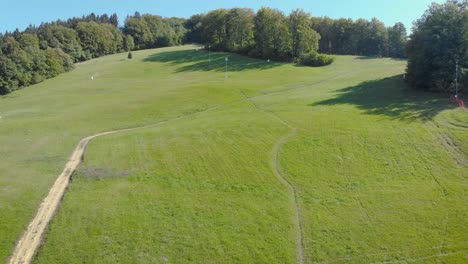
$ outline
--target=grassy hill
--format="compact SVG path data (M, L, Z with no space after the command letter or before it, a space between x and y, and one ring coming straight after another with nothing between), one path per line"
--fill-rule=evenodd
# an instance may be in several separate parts
M127 60L125 54L109 56L78 65L74 71L4 97L0 98L0 216L0 259L6 259L49 188L62 169L71 151L81 138L99 132L169 121L154 127L97 138L90 143L84 162L75 174L61 208L51 226L46 240L36 259L36 263L113 263L119 261L123 263L296 263L302 248L305 263L363 263L393 261L464 262L468 251L466 193L468 149L468 113L449 106L446 98L408 91L401 79L406 61L339 55L333 65L320 68L300 67L251 59L232 54L212 53L210 63L207 53L194 46L133 52L134 60ZM229 77L224 79L224 56L229 56ZM300 223L295 222L296 208L299 208Z

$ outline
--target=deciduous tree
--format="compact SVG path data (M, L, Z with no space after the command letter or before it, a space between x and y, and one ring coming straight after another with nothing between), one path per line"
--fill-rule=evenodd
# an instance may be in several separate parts
M413 32L410 37L408 45L408 60L407 75L409 83L415 88L433 91L446 92L453 92L454 88L455 70L456 61L458 61L462 83L466 82L467 77L464 73L468 67L468 12L466 8L466 1L449 1L444 4L439 4L433 3L420 19L414 23Z

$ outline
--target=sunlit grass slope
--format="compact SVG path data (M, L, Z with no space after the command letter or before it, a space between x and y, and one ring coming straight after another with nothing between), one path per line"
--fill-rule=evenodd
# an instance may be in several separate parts
M96 132L142 125L209 108L237 97L237 93L214 86L207 82L202 86L183 83L184 77L171 75L172 69L165 67L154 68L154 64L140 62L156 51L143 51L135 54L135 60L128 61L124 53L91 61L79 66L73 71L42 83L0 98L0 202L0 259L5 260L12 250L16 241L33 216L41 201L62 169L71 152L80 139ZM190 77L194 83L198 77L200 83L204 76Z
M275 147L292 130L298 131L279 149L278 166L282 174L296 189L300 212L305 262L346 263L366 263L392 261L464 263L467 252L466 189L467 112L451 109L445 98L407 91L399 75L404 71L405 61L339 56L333 65L320 68L299 67L250 59L231 54L213 53L211 64L206 52L187 47L134 52L134 60L125 60L125 54L114 55L80 65L72 72L0 99L0 130L1 152L8 157L0 162L1 215L6 217L0 226L2 235L0 256L6 258L41 199L63 166L68 155L80 138L99 131L143 125L165 120L171 121L150 128L98 138L89 144L85 160L75 175L59 212L51 225L47 238L35 261L40 263L297 263L297 231L294 220L295 205L290 191L274 173ZM224 56L229 56L229 79L224 78ZM198 112L185 118L173 119Z

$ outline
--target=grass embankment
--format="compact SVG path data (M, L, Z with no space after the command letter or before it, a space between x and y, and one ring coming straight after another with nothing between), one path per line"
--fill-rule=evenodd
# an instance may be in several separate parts
M75 71L4 98L0 107L1 113L23 108L33 110L2 119L0 139L10 147L10 163L0 162L1 179L19 191L0 197L10 207L0 209L7 218L2 227L10 235L2 243L10 247L0 252L4 258L63 164L79 138L100 131L146 124L217 106L213 110L143 130L98 138L90 144L85 161L77 172L36 262L41 263L81 262L212 263L234 262L293 263L297 261L297 231L294 219L295 206L289 189L274 175L274 146L294 128L298 132L279 149L278 161L281 174L296 188L300 210L305 262L358 263L393 261L463 262L467 251L465 182L468 172L460 163L468 145L468 140L460 127L467 126L466 112L451 110L445 98L405 91L400 75L406 62L388 59L367 59L340 55L332 66L313 68L271 63L230 55L230 75L224 80L224 53L212 53L212 63L208 64L207 53L186 47L135 52L132 61L123 60L124 54L111 56L79 66ZM21 167L25 158L38 160ZM91 75L98 76L93 82L88 79Z

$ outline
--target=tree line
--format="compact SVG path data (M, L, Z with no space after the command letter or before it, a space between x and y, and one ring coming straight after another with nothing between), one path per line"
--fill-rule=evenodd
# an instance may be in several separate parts
M355 55L391 57L398 58L405 58L405 47L407 40L407 32L405 27L400 21L391 27L387 27L380 21L376 18L371 19L370 21L363 19L352 20L343 18L334 20L327 17L321 18L313 18L312 28L318 32L321 36L319 44L319 51L328 54Z
M123 34L127 35L133 39L134 47L136 49L146 49L171 46L183 44L185 43L187 31L185 24L186 20L181 18L163 18L159 16L147 14L141 15L137 12L132 16L128 16L122 29Z
M170 46L184 43L186 31L184 24L185 20L177 18L164 18L157 16L136 14L126 18L123 28L118 28L118 18L116 14L109 15L105 14L101 15L92 14L78 18L74 17L65 21L60 20L50 23L43 23L38 26L30 26L22 32L19 31L0 33L0 96L26 86L38 83L48 78L54 77L73 68L74 63L84 61L102 56L130 50L135 48L140 49Z
M123 27L119 28L119 22L116 14L90 15L47 23L43 23L37 27L30 26L22 32L19 31L0 33L0 95L50 78L73 68L73 64L106 55L127 51L178 45L188 43L199 43L214 51L228 51L259 58L293 62L314 66L329 65L333 60L330 54L347 55L378 56L400 58L408 57L407 80L413 87L434 91L453 91L455 61L459 64L462 88L468 85L465 72L468 64L467 53L468 41L467 0L449 0L444 4L432 4L423 17L415 22L412 33L408 38L405 26L401 22L387 28L377 17L370 20L360 19L332 19L328 17L314 17L300 9L293 10L288 16L276 9L264 7L255 12L247 8L217 9L204 14L196 14L187 19L179 18L165 18L155 15L136 13L125 18Z
M261 8L256 14L252 9L242 8L212 10L206 14L197 14L187 20L187 24L190 31L188 39L194 42L205 43L215 50L220 50L240 53L261 58L272 58L284 60L293 60L299 58L304 54L315 52L330 54L349 55L381 56L401 58L405 58L405 47L407 40L407 34L405 26L400 22L391 27L387 27L375 17L370 21L359 19L355 21L351 19L332 19L328 17L314 17L300 9L294 10L287 16L278 10L269 8Z

